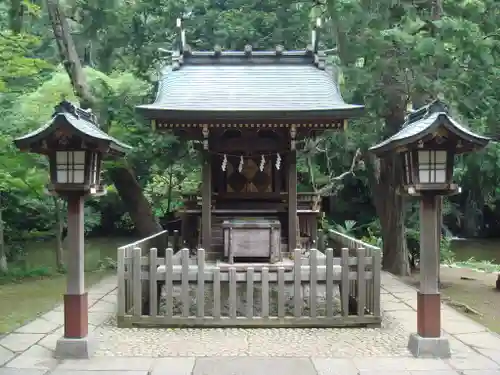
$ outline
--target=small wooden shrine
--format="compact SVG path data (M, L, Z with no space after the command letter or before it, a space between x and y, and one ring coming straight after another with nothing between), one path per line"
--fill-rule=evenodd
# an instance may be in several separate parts
M302 51L286 51L280 46L271 51L254 51L249 44L241 51L224 51L218 46L212 51L192 51L185 43L180 43L180 50L173 54L171 65L163 67L155 102L150 104L138 106L137 110L150 121L157 132L172 132L183 139L195 141L203 156L201 191L186 195L182 213L182 239L189 248L204 248L208 256L229 259L230 263L237 259L267 259L273 261L280 259L283 253L314 245L320 208L314 193L297 193L297 153L303 140L308 137L315 137L326 130L344 130L348 119L359 115L364 106L347 104L343 100L333 73L334 66L328 63L326 54L311 46Z

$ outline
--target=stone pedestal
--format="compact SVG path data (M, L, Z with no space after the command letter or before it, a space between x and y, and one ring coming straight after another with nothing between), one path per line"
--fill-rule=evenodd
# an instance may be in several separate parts
M421 337L418 333L414 333L410 335L408 344L408 348L411 353L416 357L423 358L448 358L451 356L450 347L448 339L441 336L439 337Z
M73 338L61 337L57 342L54 357L58 359L88 359L92 357L95 352L96 348L95 342L92 337L91 337L87 336L80 338Z

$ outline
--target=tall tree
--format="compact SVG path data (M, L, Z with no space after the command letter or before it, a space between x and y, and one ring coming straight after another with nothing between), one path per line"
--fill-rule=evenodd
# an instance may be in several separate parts
M88 84L76 47L71 34L67 20L63 12L58 0L47 0L47 7L55 38L63 65L70 79L76 95L80 98L82 108L90 108L97 113L101 122L107 125L107 120L103 115L102 111ZM131 170L126 167L115 167L110 172L111 177L120 196L127 207L131 218L134 222L137 232L142 236L147 236L161 231L161 226L152 211L149 203L145 197Z

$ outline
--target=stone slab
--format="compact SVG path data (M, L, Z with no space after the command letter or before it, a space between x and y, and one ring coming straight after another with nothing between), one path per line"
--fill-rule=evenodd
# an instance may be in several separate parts
M378 371L382 372L393 371L397 372L400 371L429 371L433 373L439 371L449 371L454 369L441 359L404 357L391 357L385 358L381 357L375 358L358 357L353 359L354 365L361 371Z
M151 371L150 375L191 375L195 364L195 358L181 358L162 358L155 360L152 371Z
M500 375L500 369L496 370L467 370L463 371L461 375Z
M323 358L312 358L312 363L316 370L318 375L358 375L358 370L351 359Z
M50 322L58 324L64 324L64 313L63 308L61 311L53 310L50 311L42 315L41 318L42 318Z
M48 349L38 345L34 345L8 363L6 367L18 369L28 369L49 370L53 369L57 364L57 360L53 358L53 352Z
M14 352L21 352L26 350L33 345L42 339L46 335L41 334L17 333L10 333L0 340L0 345Z
M154 362L154 358L142 357L94 357L87 360L76 360L72 359L64 360L57 368L59 371L64 370L81 371L85 370L92 371L149 371L152 367Z
M453 335L466 344L476 348L487 349L499 350L500 346L500 337L492 332L478 332L474 333L458 334Z
M500 369L500 367L497 363L486 357L478 353L472 352L468 353L460 353L453 356L449 359L447 361L452 367L456 369L461 371L466 370L479 370L483 371L488 370L496 370Z
M105 301L101 300L97 302L91 307L90 306L89 312L96 312L115 313L116 311L116 303L112 303Z
M476 350L482 355L487 357L495 362L500 365L500 348L499 348L496 350L489 349L485 349L477 348Z
M44 319L39 318L19 328L14 332L19 333L33 333L46 334L50 333L61 326L63 322L56 323L48 321Z
M305 358L251 357L213 357L211 358L201 358L197 359L193 370L192 375L249 375L262 374L285 375L318 375L311 361Z
M76 373L72 370L62 370L56 369L55 371L50 374L51 375L149 375L148 371L147 370L137 371L138 370L130 371L122 371L124 370L116 371L79 371Z
M96 348L96 343L92 337L87 336L83 338L71 338L61 337L57 340L56 344L56 348L54 353L54 357L58 359L90 359L95 352Z
M113 313L107 312L92 312L92 311L88 313L88 321L89 325L98 326L102 325L105 322L113 315Z
M3 365L14 357L14 353L11 351L1 346L0 347L0 366L2 366Z
M422 337L416 333L412 333L409 338L408 346L408 350L416 357L421 358L431 357L432 358L449 358L451 355L450 345L448 339L445 337L432 338Z
M45 375L47 374L47 370L27 369L6 368L0 368L0 375Z

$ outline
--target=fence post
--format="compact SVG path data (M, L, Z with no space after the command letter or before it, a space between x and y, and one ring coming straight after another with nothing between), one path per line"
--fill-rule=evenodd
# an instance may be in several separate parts
M372 251L372 261L373 283L373 315L376 317L380 317L381 315L380 299L381 289L381 251Z
M157 279L156 274L157 276L157 248L151 248L149 252L149 270L148 274L149 282L149 309L150 307L149 315L155 317L158 313L158 306Z
M182 268L181 285L182 317L188 317L189 315L190 306L189 285L189 250L185 248L181 250Z
M342 248L341 251L341 301L342 315L346 318L349 314L349 262L349 248Z
M334 305L333 301L334 287L334 256L333 252L334 252L332 248L327 248L326 251L326 317L333 317L334 313L333 307Z
M117 315L119 317L123 317L126 312L126 307L125 309L126 304L125 281L125 249L122 247L118 248L117 261L117 274L118 278L117 295L117 306L118 304Z
M309 299L310 317L315 318L317 314L317 273L318 269L317 258L317 254L318 250L314 249L310 249L309 262L310 275L309 280Z
M364 248L356 248L357 266L357 289L358 289L357 293L358 299L357 298L358 309L357 316L364 316L365 307L366 299L366 289L365 266L365 254L366 252Z
M173 248L167 248L165 254L165 287L164 285L166 296L166 313L167 318L171 318L173 315Z
M302 314L302 298L301 293L302 289L301 284L301 271L302 267L301 250L299 249L295 249L294 256L294 265L293 269L294 275L294 317L299 318Z
M132 262L132 270L133 278L132 276L133 300L133 313L135 317L140 317L142 313L142 295L141 264L141 255L142 251L140 247L135 247L132 252L133 257Z
M196 300L197 308L197 317L204 317L205 313L204 311L205 299L205 250L200 248L197 252L197 296Z

